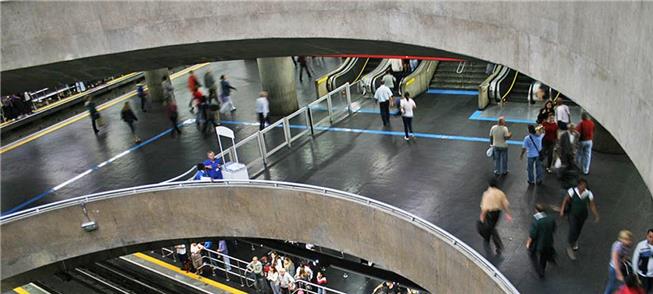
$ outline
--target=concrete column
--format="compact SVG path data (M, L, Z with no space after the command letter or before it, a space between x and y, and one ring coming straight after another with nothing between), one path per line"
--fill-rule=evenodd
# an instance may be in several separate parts
M295 68L290 57L277 57L275 58L258 58L257 61L262 86L262 90L269 92L270 111L273 116L285 116L299 109L296 89Z
M162 85L161 85L163 77L169 80L169 72L167 68L158 69L148 71L144 71L145 81L148 88L149 98L151 102L157 101L158 102L163 101L164 97Z

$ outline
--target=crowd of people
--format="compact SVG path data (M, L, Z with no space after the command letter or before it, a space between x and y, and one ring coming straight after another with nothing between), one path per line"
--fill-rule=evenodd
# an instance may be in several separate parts
M9 121L22 118L30 115L35 111L44 105L54 102L91 89L103 84L114 78L113 77L88 82L77 82L72 85L64 85L59 91L56 87L53 91L46 91L51 89L45 89L32 93L28 92L18 93L0 97L0 105L1 113L0 118L1 122Z
M580 123L574 124L569 108L561 98L556 101L547 101L538 113L536 124L531 124L527 126L528 133L522 141L520 159L527 157L527 184L532 185L541 185L546 173L551 174L556 172L563 196L559 208L552 209L548 206L540 203L536 204L532 222L526 247L530 250L535 270L540 277L544 277L545 270L547 263L555 262L554 233L557 229L555 215L566 218L569 226L565 251L570 260L577 260L576 252L580 249L579 240L586 220L591 212L595 222L599 222L599 214L594 195L590 190L588 180L580 176L590 174L591 154L595 128L594 122L587 113L583 113ZM619 233L617 241L613 244L609 261L608 281L604 293L651 293L653 272L653 261L650 257L653 250L653 228L647 232L646 239L638 244L637 249L632 254L633 234L625 229ZM478 230L483 239L487 250L491 239L494 243L497 256L502 253L503 245L495 226L504 212L508 221L512 220L506 195L498 187L499 179L508 175L508 141L512 136L504 117L500 117L497 124L492 127L489 134L490 144L488 156L493 156L495 177L491 179L488 189L483 193L481 204L481 212L478 224Z

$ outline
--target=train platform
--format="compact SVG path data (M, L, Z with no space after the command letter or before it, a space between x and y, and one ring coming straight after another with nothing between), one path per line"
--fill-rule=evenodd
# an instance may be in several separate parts
M476 96L444 94L425 94L416 98L417 108L413 123L417 139L404 142L401 118L392 118L390 127L383 127L376 104L366 101L354 116L319 132L313 139L300 142L270 159L266 169L254 178L304 183L338 189L374 198L413 213L441 227L482 253L523 293L595 293L602 290L607 280L610 247L620 229L629 229L641 240L653 217L651 196L641 177L627 156L594 152L589 185L595 196L602 220L598 223L587 222L581 237L577 261L570 261L564 254L564 242L568 227L566 221L559 219L555 239L559 263L548 271L546 279L539 279L531 266L525 244L536 201L558 207L563 197L557 180L553 174L546 175L542 185L528 186L526 179L526 162L519 159L520 143L526 134L528 118L514 110L514 121L507 123L514 135L509 148L509 175L502 179L500 186L508 195L514 219L512 223L502 220L498 227L506 248L500 257L484 250L482 241L475 228L481 196L492 173L492 161L486 157L489 130L497 113L476 113ZM2 153L2 214L79 195L164 181L178 175L206 157L206 150L217 150L216 137L202 135L196 130L187 106L186 74L172 81L180 109L183 135L172 139L162 107L154 105L146 114L135 110L138 117L137 132L144 142L134 145L126 124L119 121L119 106L108 107L103 113L110 123L97 137L93 134L89 119L83 119L54 130ZM237 138L244 138L258 131L253 103L260 88L256 61L231 61L209 64L195 70L199 77L209 68L216 74L227 73L237 90L234 95L237 111L223 117L223 124L233 129ZM299 88L300 105L305 105L314 100L313 85L306 81ZM338 64L335 60L326 59L326 64L315 69L324 73Z

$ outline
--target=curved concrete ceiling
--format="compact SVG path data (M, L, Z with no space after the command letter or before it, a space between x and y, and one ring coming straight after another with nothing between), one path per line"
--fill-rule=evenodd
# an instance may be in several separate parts
M21 83L54 75L60 80L96 76L111 72L135 70L220 59L297 54L340 53L390 53L402 55L438 54L447 51L503 64L543 81L571 97L597 119L617 140L631 158L649 188L653 192L653 159L653 101L648 97L653 77L653 2L492 2L318 1L293 2L277 1L253 2L58 2L18 2L2 2L2 91L20 88ZM368 41L380 42L376 46Z
M4 219L0 227L2 235L2 289L19 284L36 273L32 271L48 271L74 267L77 261L91 262L130 253L139 249L140 244L166 244L173 240L199 238L209 236L236 237L250 237L299 241L334 248L374 262L418 284L432 293L500 293L516 291L495 268L467 246L436 227L397 209L367 198L323 188L260 181L229 186L192 182L181 185L176 183L142 187L92 196L86 205L90 218L97 222L98 230L86 233L79 225L86 220L76 200L69 200L66 205L54 205L23 217ZM262 211L269 212L265 218L260 216Z

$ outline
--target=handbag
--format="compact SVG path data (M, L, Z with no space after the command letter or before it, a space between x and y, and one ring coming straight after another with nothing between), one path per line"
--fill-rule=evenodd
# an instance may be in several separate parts
M486 156L489 157L493 157L494 153L494 146L490 146L486 151Z
M490 230L489 225L479 220L477 220L477 230L480 235L485 239L489 239L490 237Z

